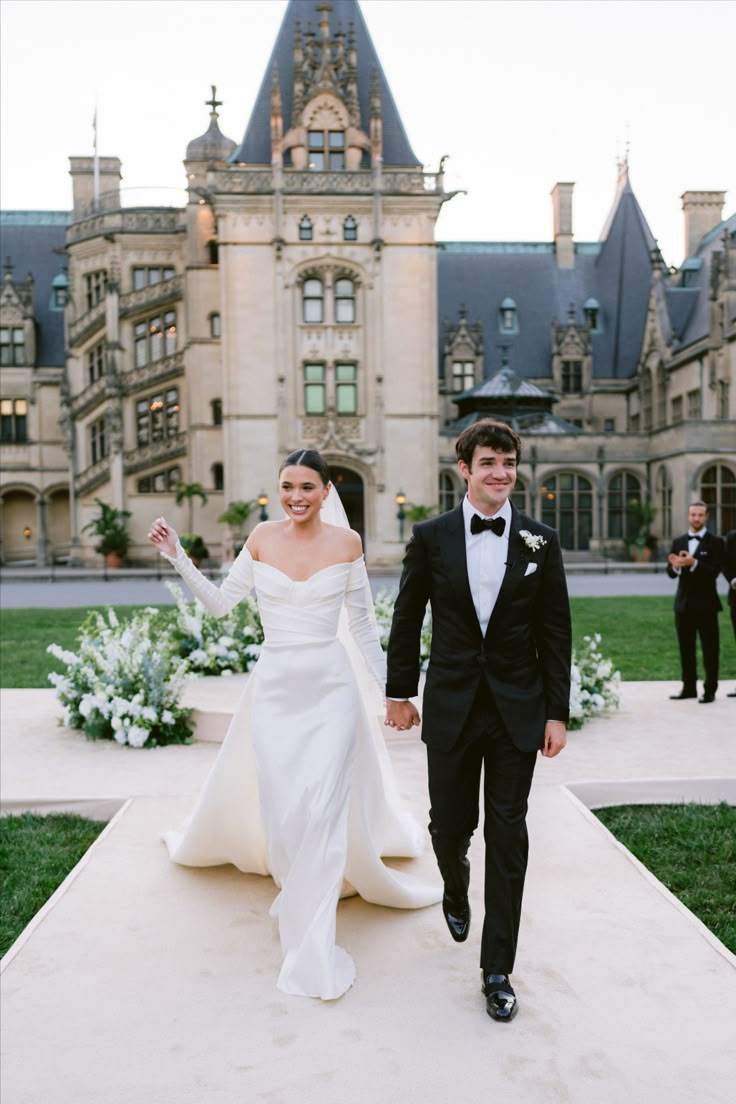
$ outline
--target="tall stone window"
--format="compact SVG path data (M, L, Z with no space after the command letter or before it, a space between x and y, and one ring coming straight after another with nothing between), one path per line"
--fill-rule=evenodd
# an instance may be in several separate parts
M139 400L136 405L136 440L138 445L142 446L176 436L179 431L180 419L180 409L178 388L174 387Z
M571 472L564 472L548 476L540 490L542 522L558 530L561 547L568 550L587 550L591 539L593 523L593 492L591 482L584 476Z
M222 333L221 326L221 316L218 312L214 312L209 315L210 336L213 338L219 339Z
M94 464L107 456L107 447L106 420L104 416L91 423L89 427L89 441L90 463Z
M104 362L105 342L99 342L88 350L87 356L88 376L88 383L91 384L104 375Z
M521 511L528 513L528 489L526 481L522 478L518 476L516 482L511 498L512 503Z
M176 269L172 266L135 266L132 270L132 285L134 290L138 290L148 286L152 286L161 282L173 278Z
M613 540L622 539L627 541L636 536L638 529L635 510L641 500L641 487L640 480L630 472L619 472L609 480L606 504L607 508L607 537Z
M181 469L177 466L139 478L137 485L137 491L142 494L171 492L175 491L177 485L181 480Z
M26 362L25 351L25 342L24 331L22 327L3 327L0 331L0 366L24 366Z
M356 415L358 407L357 396L357 366L353 363L335 363L335 402L337 415Z
M453 393L461 393L470 389L475 385L475 360L455 360L452 364L452 375L451 388Z
M308 323L322 323L324 319L324 289L322 281L317 278L313 277L305 280L303 286L303 322Z
M28 407L26 399L1 399L0 404L0 442L5 443L25 443L27 439L27 415Z
M718 380L716 386L716 417L719 419L728 419L730 406L730 384L728 380Z
M691 419L697 419L701 417L701 394L699 389L693 389L687 393L687 417Z
M170 310L144 321L136 323L134 329L135 367L142 367L149 363L155 362L166 356L172 355L176 351L177 343L176 311Z
M354 280L347 278L339 278L335 283L335 323L354 323L356 319L355 300L355 289Z
M103 269L85 275L85 296L87 309L90 310L99 302L100 302L106 293L107 287L107 271Z
M446 471L441 471L439 475L438 496L439 512L443 513L453 509L456 504L456 492L455 483L451 474Z
M715 464L708 467L703 473L701 480L701 498L708 505L709 515L708 527L713 532L722 534L736 528L736 472L727 464Z
M223 415L222 400L218 398L211 401L211 409L212 425L219 426L223 424Z
M211 470L212 480L212 486L215 491L222 491L224 488L224 465L220 462L215 462L212 466Z
M671 540L672 532L672 482L668 469L662 465L657 474L656 489L659 518L659 530L663 540Z
M567 359L562 361L561 366L561 389L563 394L579 394L582 390L582 380L583 364L582 360L574 359Z
M343 222L343 241L357 241L357 223L355 219L352 215L348 215Z
M306 415L317 416L325 415L326 409L325 374L325 364L309 363L304 365L304 407Z

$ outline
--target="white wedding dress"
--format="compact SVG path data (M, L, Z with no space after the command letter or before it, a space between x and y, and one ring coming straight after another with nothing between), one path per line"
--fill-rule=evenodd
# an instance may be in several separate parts
M270 912L278 918L283 961L277 985L285 993L333 999L344 993L356 977L351 956L335 943L336 913L339 896L357 892L370 903L401 908L420 908L441 900L441 887L387 867L380 856L416 856L423 847L422 831L403 809L377 717L381 702L376 687L360 687L361 676L338 634L341 611L346 607L351 633L379 690L385 682L385 658L379 642L364 559L325 567L305 581L295 581L272 565L253 560L245 546L219 588L203 577L177 544L177 558L167 557L209 611L221 617L255 587L266 639L219 753L193 812L181 830L164 835L172 860L185 865L204 866L232 863L242 871L270 875L280 890ZM375 701L366 709L366 700L371 691Z

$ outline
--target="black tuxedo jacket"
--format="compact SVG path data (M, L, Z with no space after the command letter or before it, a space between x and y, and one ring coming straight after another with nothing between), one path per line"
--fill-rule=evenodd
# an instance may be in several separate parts
M512 506L507 568L485 636L481 632L468 581L462 504L454 510L416 525L406 552L389 642L387 697L408 698L417 695L420 669L419 648L421 627L428 600L432 611L432 644L423 702L422 740L436 750L449 750L456 742L471 711L481 678L485 678L508 735L521 750L530 751L543 747L546 720L569 720L571 628L568 596L558 537L554 530L535 521ZM542 537L545 543L535 552L520 537L521 529Z
M736 576L736 529L728 532L724 539L724 554L722 566L722 570L725 577L730 584ZM736 607L736 589L729 587L728 596L728 600L729 606Z
M717 591L716 582L723 565L723 542L720 538L706 531L701 540L695 556L697 567L693 569L687 568L681 569L679 575L668 562L667 571L671 578L678 578L678 584L674 602L675 613L697 615L717 613L723 608ZM675 553L688 550L689 541L687 533L673 539L671 551Z

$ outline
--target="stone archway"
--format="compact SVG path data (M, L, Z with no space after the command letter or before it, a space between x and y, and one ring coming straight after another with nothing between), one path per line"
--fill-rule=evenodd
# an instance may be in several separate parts
M350 526L358 532L363 540L365 539L365 493L364 482L361 476L352 469L330 464L331 479L339 494L347 515Z
M21 489L3 491L0 508L2 512L1 531L2 536L1 551L2 562L7 563L22 561L36 561L37 540L39 535L37 531L37 496L30 491Z

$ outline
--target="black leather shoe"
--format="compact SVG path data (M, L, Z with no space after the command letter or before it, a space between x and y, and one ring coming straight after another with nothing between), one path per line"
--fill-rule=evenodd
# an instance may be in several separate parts
M689 692L682 690L676 694L670 695L670 700L676 700L693 699L697 698L697 691Z
M713 702L715 699L715 693L705 693L698 699L700 704L705 704Z
M726 696L730 698L736 698L736 691L732 691L734 692L729 692Z
M486 999L486 1009L489 1016L497 1022L511 1022L518 1010L518 1004L515 993L509 979L508 975L502 974L484 974L482 989Z
M442 909L450 934L455 942L464 942L467 938L470 928L471 912L467 896L463 899L455 900L443 895Z

